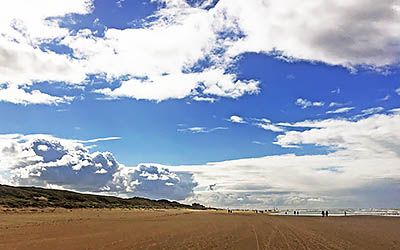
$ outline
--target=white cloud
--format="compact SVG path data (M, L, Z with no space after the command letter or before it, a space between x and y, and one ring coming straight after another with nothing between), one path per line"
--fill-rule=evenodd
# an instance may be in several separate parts
M11 37L19 41L29 39L35 43L39 42L42 40L58 38L68 34L68 29L59 27L57 18L59 18L71 13L80 14L87 14L93 9L92 1L88 0L38 0L34 2L21 0L14 0L3 4L0 13L0 26L3 34L7 37ZM49 19L49 17L54 17L53 19Z
M395 90L398 95L400 95L400 87Z
M222 46L218 39L218 32L225 30L230 23L222 16L210 13L200 8L190 8L185 3L183 7L180 5L161 10L156 14L160 17L160 21L152 23L150 27L124 30L112 29L107 30L104 38L95 37L88 31L81 32L77 36L64 39L63 43L73 49L75 55L82 59L86 59L89 73L105 75L109 79L117 79L128 76L130 79L122 82L121 86L114 89L108 88L95 91L109 97L124 97L160 101L173 98L180 99L188 96L207 95L236 98L246 94L258 93L258 82L254 80L237 80L235 74L225 73L229 63L221 61L220 57L213 56L213 51ZM214 65L198 71L190 70L201 60L205 60ZM161 21L167 16L173 20L166 22Z
M98 138L87 140L80 140L76 142L87 143L93 143L103 141L110 141L123 139L120 137L112 136L114 137L106 137Z
M227 120L233 123L240 123L242 124L247 122L241 117L236 115L235 115L233 115Z
M152 164L141 164L135 167L127 167L117 162L113 155L108 152L90 152L88 147L74 140L59 139L48 135L0 135L0 179L7 180L7 183L15 185L31 185L47 187L55 186L85 192L116 194L122 196L143 196L156 199L165 198L177 200L185 199L192 194L192 189L196 186L190 173L173 172L163 167Z
M204 97L198 96L194 96L193 99L194 101L203 102L208 102L213 103L217 101L217 99L210 97Z
M254 119L260 122L253 124L265 130L275 132L284 132L285 130L285 129L278 125L273 124L269 119L262 118L264 119Z
M229 128L225 127L217 127L213 128L201 127L189 127L187 128L180 128L176 130L179 132L186 132L195 134L200 133L208 133L220 130L226 130Z
M374 115L367 118L355 121L331 119L319 121L308 121L292 124L293 126L311 128L311 129L303 131L289 131L282 135L277 136L276 144L280 145L284 147L293 145L310 144L331 147L335 149L344 149L348 152L355 152L358 157L364 156L364 153L385 154L395 153L400 155L399 149L395 147L396 141L400 135L394 134L394 131L400 127L400 116L396 115Z
M30 44L22 42L9 41L1 35L0 37L0 83L6 83L14 85L29 85L38 82L50 81L53 82L61 82L73 84L83 84L86 77L85 72L82 67L82 62L71 58L65 55L61 55L51 51L44 51Z
M276 143L281 146L300 146L308 144L330 148L325 154L299 155L287 154L209 163L201 165L164 166L157 164L143 164L130 168L118 163L110 152L90 152L86 146L76 141L57 138L47 135L22 135L16 134L0 135L0 179L3 183L33 185L63 188L89 192L96 192L126 196L141 195L153 198L185 199L187 203L197 201L207 205L225 207L247 207L251 208L284 207L373 207L379 206L396 207L400 206L398 197L400 177L400 135L398 131L400 127L400 115L395 113L388 115L375 115L355 121L340 119L313 120L285 124L303 129L289 130L278 136Z
M65 96L61 97L49 95L38 90L34 90L30 92L26 92L24 89L13 86L9 86L5 88L0 87L0 101L26 105L31 104L37 104L56 105L64 103L69 103L73 101L74 97Z
M244 1L221 0L214 6L214 1L204 1L200 5L188 4L184 1L165 1L166 7L158 10L153 16L154 21L142 27L121 29L113 28L106 29L104 37L95 36L90 30L82 29L77 34L59 26L60 19L74 21L69 14L75 13L84 15L93 11L92 1L86 0L53 1L41 0L34 3L18 0L3 5L0 11L0 83L14 84L16 88L45 81L86 84L87 75L94 75L111 83L111 87L95 90L109 98L128 98L161 101L173 98L182 99L186 97L209 98L221 97L236 98L246 94L253 94L259 91L259 81L252 79L238 79L233 66L239 56L249 52L264 53L288 60L300 60L315 61L352 68L362 66L377 68L399 63L400 49L396 44L400 41L400 36L397 31L400 27L399 2L391 0L375 1L371 0L341 1L334 0L320 1L314 0L305 2L300 0L270 1L260 0ZM65 55L43 48L43 44L64 45L73 51L73 55ZM321 106L322 102L313 102L313 106Z
M391 112L395 114L400 114L400 108L396 108L389 110Z
M388 95L384 96L384 97L379 99L379 101L385 101L389 100L391 96L389 95Z
M116 2L117 6L120 8L124 7L123 6L123 2L124 4L125 0L119 0L117 1Z
M258 82L254 81L246 81L236 80L234 75L230 74L225 74L219 70L212 70L200 73L180 73L168 75L159 75L149 79L134 79L123 81L120 86L113 90L109 88L95 90L95 92L112 98L127 97L135 99L141 99L157 101L158 102L169 99L181 99L191 95L195 96L199 92L195 89L201 90L201 94L223 97L237 98L247 93L251 94L258 92Z
M256 141L252 141L251 143L259 145L266 145L266 143L258 141L254 140Z
M347 105L345 103L333 102L332 101L329 105L329 107L334 107Z
M384 109L383 107L375 107L371 108L365 109L361 111L361 114L355 116L354 118L358 118L367 116L379 113L385 110Z
M335 110L328 111L325 113L330 114L337 114L346 113L354 109L354 107L341 107L343 108L339 108Z
M82 68L82 62L75 60L68 56L57 53L49 50L41 49L40 45L54 41L68 35L70 30L59 27L59 18L68 14L85 14L90 12L92 8L91 1L83 0L75 0L67 1L57 0L53 1L51 0L27 1L17 0L3 3L0 12L0 84L8 84L7 88L1 90L1 100L17 104L50 104L69 103L72 99L65 97L55 97L38 91L26 92L20 87L44 81L82 84L86 77L86 73Z
M274 50L281 51L284 57L312 61L319 61L330 64L348 66L360 65L381 66L399 63L400 50L394 41L400 41L400 35L396 31L400 28L399 1L385 0L377 2L373 0L358 0L349 2L345 0L309 1L294 0L278 1L267 1L257 0L244 2L231 0L219 2L218 7L225 8L230 15L238 19L238 24L246 36L230 48L228 54L237 55L244 52L270 52Z
M306 99L300 98L298 98L295 103L296 105L302 107L300 108L305 109L309 107L320 107L324 106L325 103L324 102L316 101L310 101Z
M398 196L400 177L400 136L397 132L400 127L400 115L376 115L358 121L336 120L308 121L296 123L292 126L311 127L303 131L288 131L277 137L277 143L282 146L293 145L300 146L306 144L325 146L333 149L326 154L305 155L299 156L292 154L288 154L210 163L200 166L175 166L170 169L193 173L195 180L200 184L195 190L195 195L190 197L187 201L200 201L207 205L218 206L261 208L274 206L287 207L348 207L399 206ZM208 185L215 185L219 188L213 192L208 189Z

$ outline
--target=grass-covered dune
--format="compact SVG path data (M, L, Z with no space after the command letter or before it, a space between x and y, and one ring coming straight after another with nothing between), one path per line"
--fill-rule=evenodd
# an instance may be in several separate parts
M162 200L154 200L138 197L128 198L126 199L117 197L109 196L86 194L63 190L48 189L36 187L16 187L4 185L0 185L0 206L12 208L37 207L41 208L48 207L79 208L149 208L168 209L176 208L199 209L205 209L205 207L199 204L186 205L174 201Z

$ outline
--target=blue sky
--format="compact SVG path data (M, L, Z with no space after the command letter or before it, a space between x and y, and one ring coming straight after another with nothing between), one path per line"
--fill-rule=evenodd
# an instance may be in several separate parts
M235 99L221 99L215 103L197 102L189 100L169 100L158 103L151 101L137 101L126 99L109 101L97 100L98 96L80 91L76 94L84 95L84 99L72 103L55 106L32 105L27 106L4 103L0 104L0 110L3 117L7 117L7 121L0 124L0 128L3 133L17 133L28 134L37 133L52 134L61 138L84 139L112 136L120 136L121 140L98 143L99 149L111 151L125 164L134 165L144 162L156 162L164 164L199 164L213 161L270 155L292 152L299 154L305 153L303 149L284 149L274 144L276 133L252 126L232 123L226 120L233 115L251 118L267 118L275 122L291 122L309 119L324 119L334 117L351 117L365 109L378 106L387 110L397 107L400 102L395 90L399 85L399 74L395 71L388 75L367 71L352 73L347 69L319 64L310 64L305 62L289 63L263 55L250 54L244 56L238 63L238 70L241 75L257 79L261 82L260 93ZM199 134L177 132L181 123L188 127L226 127L229 129ZM326 107L332 102L344 103L356 108L346 114L325 114L333 108ZM325 107L313 107L302 109L294 103L299 98L326 102ZM315 153L314 148L307 148L306 153ZM388 95L392 97L386 101L379 100ZM340 94L331 92L340 88ZM253 144L253 140L265 145ZM63 88L54 93L63 93Z
M118 195L139 194L154 198L166 193L159 185L170 187L184 184L164 181L179 176L183 182L192 184L179 189L186 191L167 198L200 202L218 206L367 206L369 197L357 194L372 185L392 190L399 180L397 139L399 130L400 82L398 64L400 37L392 32L399 20L398 15L379 15L378 11L398 13L395 2L383 1L377 11L373 1L356 1L351 4L324 3L333 6L331 11L314 0L311 9L301 5L287 21L280 13L288 12L296 0L284 1L269 7L256 0L245 4L232 1L186 1L181 0L137 1L86 1L82 0L47 2L43 0L44 12L34 11L40 4L29 6L25 3L6 4L0 27L3 31L0 37L0 132L4 141L0 146L8 149L12 143L21 147L20 154L2 155L0 181L12 184L31 184L72 189L87 192L108 192ZM23 169L39 168L49 172L47 160L29 162L22 148L31 148L33 156L43 157L34 142L39 140L48 148L59 140L69 158L56 158L55 166L79 172L82 167L94 167L93 176L88 178L94 182L101 171L108 171L115 180L119 171L99 170L97 155L110 153L118 166L149 172L148 176L157 175L162 184L141 180L147 185L135 193L136 174L125 174L132 184L121 191L111 180L98 189L77 183L73 180L43 179L38 178L33 174L23 177L6 166L24 160ZM283 189L284 179L268 179L275 165L264 171L265 164L258 161L274 162L272 156L281 157L282 169L302 166L290 162L304 162L304 174L310 165L321 161L308 176L300 175ZM355 182L343 187L348 196L343 200L336 196L337 189L323 187L326 169L336 169L338 163L342 174L330 172L339 183ZM359 159L386 165L384 170L377 170L371 165L360 169ZM311 192L305 183L311 178L321 185L321 192ZM384 206L400 205L394 201L397 195L389 191ZM237 175L219 178L227 163ZM319 25L315 20L327 17L327 26ZM383 152L388 156L383 162L374 154ZM221 188L216 191L207 187L214 184ZM237 116L243 122L235 122L233 116ZM257 168L255 176L248 169ZM21 8L33 10L26 14ZM77 144L83 151L76 152ZM354 21L360 25L349 26ZM89 161L97 164L86 166ZM249 161L243 167L241 161Z

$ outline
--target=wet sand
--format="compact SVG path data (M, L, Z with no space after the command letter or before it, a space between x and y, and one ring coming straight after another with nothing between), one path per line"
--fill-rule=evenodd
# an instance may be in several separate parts
M228 214L224 212L178 210L156 211L120 210L75 210L55 209L57 210L35 211L0 211L0 249L4 250L11 249L259 249L400 249L400 218L363 216L347 217L333 217L323 218L319 217L271 216L264 214L242 213Z

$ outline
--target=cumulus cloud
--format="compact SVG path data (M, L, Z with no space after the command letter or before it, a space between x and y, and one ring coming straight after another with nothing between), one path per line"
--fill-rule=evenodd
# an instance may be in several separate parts
M373 152L374 156L379 154L386 155L392 153L396 154L400 156L400 150L396 146L399 135L394 133L400 126L400 116L396 115L374 115L367 118L356 121L331 119L319 121L308 121L291 124L296 127L312 128L304 131L289 131L282 135L277 136L276 144L283 146L299 145L304 144L311 144L330 147L334 149L346 149L346 152L353 152L360 157Z
M324 106L324 102L316 101L313 102L306 99L300 98L298 98L295 103L296 105L302 107L300 108L305 109L309 107L320 107Z
M162 3L157 11L141 27L107 28L103 36L86 29L73 32L61 24L91 13L95 7L90 0L53 1L43 0L33 3L19 0L5 3L0 12L0 83L7 83L18 89L22 86L35 84L46 81L73 84L86 84L87 76L94 76L110 83L110 87L94 90L107 98L128 98L161 101L169 99L195 98L199 100L222 97L237 98L246 94L256 94L259 90L259 82L255 79L242 79L237 76L234 65L239 57L248 52L262 53L287 60L303 60L343 66L348 68L367 67L378 68L397 64L400 53L399 45L400 37L396 31L400 28L400 2L391 0L377 1L370 0L341 1L306 1L296 0L274 1L254 0L245 2L229 0L192 2L188 1L152 1ZM47 45L66 46L69 53L63 54ZM311 106L322 106L322 102L312 102ZM37 97L27 95L28 101ZM118 6L123 7L123 1L118 1ZM48 95L40 97L48 100Z
M233 123L246 123L246 121L241 117L236 115L232 115L228 120Z
M59 27L59 18L69 14L86 14L90 12L92 8L92 1L84 0L77 0L65 1L59 0L53 1L49 0L29 1L25 1L17 0L4 3L0 11L0 84L7 84L8 88L2 88L1 92L1 100L17 104L53 104L66 103L70 102L69 98L52 96L48 94L37 91L26 92L20 87L46 81L55 82L61 82L71 84L82 84L86 77L86 73L82 67L82 62L74 59L70 56L62 54L50 50L40 49L41 45L53 42L69 34L69 29Z
M400 95L400 87L395 90L398 95Z
M309 120L290 123L280 123L287 129L277 136L276 144L283 147L309 145L326 147L323 153L299 155L285 154L208 163L203 165L164 166L157 164L140 164L135 167L127 167L118 162L110 152L90 152L87 146L76 140L66 140L47 135L22 135L16 134L0 135L0 180L4 183L19 185L33 185L64 188L81 191L132 196L137 195L155 198L167 198L202 203L206 205L222 207L262 208L271 207L379 207L384 206L399 207L400 159L400 135L398 131L400 127L400 115L394 108L391 114L376 114L356 120L342 119Z
M400 50L397 45L400 37L396 31L399 27L400 1L386 0L378 2L371 0L358 0L349 2L345 0L313 1L290 0L282 1L247 1L243 3L239 1L229 0L220 2L219 7L227 9L228 13L236 17L245 37L228 49L230 54L238 54L244 52L263 52L280 51L283 56L289 58L324 62L329 64L346 66L367 65L378 67L398 63Z
M58 38L62 37L68 34L68 29L59 27L58 23L58 19L68 14L87 14L93 9L92 1L88 0L70 0L66 1L62 0L40 0L33 2L21 0L16 0L14 1L10 1L3 5L1 9L0 22L3 37L11 37L20 40L29 39L36 43L44 40ZM54 17L51 19L48 17Z
M192 190L196 185L190 173L174 172L154 164L141 164L135 167L127 167L119 163L110 152L90 152L88 147L78 141L62 139L47 135L0 135L0 176L7 184L18 185L32 185L46 187L56 187L85 192L112 194L123 196L141 196L158 199L163 198L178 200L183 200L192 194Z
M209 163L205 165L177 166L169 168L193 173L195 180L200 184L195 190L195 195L189 197L187 201L201 201L205 204L214 206L247 207L319 207L364 207L399 206L400 160L400 138L397 132L400 127L400 115L375 115L356 121L330 119L298 122L291 125L304 129L300 131L287 131L277 137L277 144L285 147L289 145L301 146L307 144L323 146L330 148L325 154L301 155L287 154ZM219 188L215 190L209 190L208 185L215 185Z

